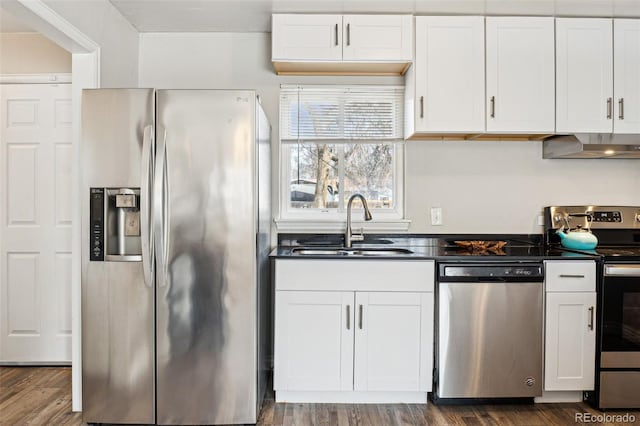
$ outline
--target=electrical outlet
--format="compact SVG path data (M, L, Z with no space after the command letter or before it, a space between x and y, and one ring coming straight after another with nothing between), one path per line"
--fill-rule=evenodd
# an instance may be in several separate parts
M539 226L543 226L544 224L544 216L542 215L538 215L537 218L537 225Z
M442 209L443 208L437 207L432 207L431 210L431 225L437 226L441 226L443 224Z

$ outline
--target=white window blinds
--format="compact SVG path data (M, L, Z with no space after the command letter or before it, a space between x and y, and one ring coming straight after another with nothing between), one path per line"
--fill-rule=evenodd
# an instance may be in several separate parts
M283 85L281 89L280 102L280 138L282 143L307 142L369 142L373 141L396 142L403 140L403 120L404 88L396 86L315 86Z

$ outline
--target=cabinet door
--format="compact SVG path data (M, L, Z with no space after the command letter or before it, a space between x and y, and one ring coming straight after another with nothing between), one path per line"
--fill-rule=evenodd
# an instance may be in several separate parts
M342 15L311 15L289 14L277 14L272 16L272 60L315 60L338 61L342 60Z
M614 133L640 133L640 19L616 19L614 23L614 77L615 83L614 88L615 94L614 98L615 110Z
M594 389L595 363L595 344L596 292L585 292L583 293L547 293L546 300L545 372L545 381L544 390L549 391L590 390Z
M556 18L556 132L613 132L613 80L612 19L578 18Z
M554 18L510 17L486 17L486 61L487 77L486 84L487 132L553 133L555 128L555 105L554 28Z
M409 15L344 15L343 20L343 60L350 61L373 60L378 61L410 61L412 57L412 45L413 35L412 26L413 18Z
M484 17L416 17L415 95L415 130L425 132L443 132L450 133L483 132L485 127L484 110L485 88L484 41Z
M433 293L357 292L356 299L354 377L354 391L430 391L432 382L433 348Z
M276 291L274 375L274 389L294 391L331 391L352 390L353 376L353 360L354 292L280 291Z

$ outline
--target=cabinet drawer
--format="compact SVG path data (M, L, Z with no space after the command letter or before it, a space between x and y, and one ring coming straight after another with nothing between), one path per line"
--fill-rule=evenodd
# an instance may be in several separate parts
M545 280L547 292L576 292L595 291L596 287L596 265L594 261L545 261Z
M355 259L351 260L321 259L308 260L288 259L277 259L275 263L275 282L276 290L309 290L332 291L395 291L432 292L434 287L434 261L382 260L365 260Z

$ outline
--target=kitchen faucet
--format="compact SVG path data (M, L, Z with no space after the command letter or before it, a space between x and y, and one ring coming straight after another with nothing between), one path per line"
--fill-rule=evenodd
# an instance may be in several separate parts
M355 198L359 198L363 204L364 210L364 218L366 222L372 220L372 215L368 208L366 200L364 196L358 193L354 193L349 199L347 205L347 225L345 233L344 242L344 246L348 248L352 247L352 241L364 241L364 235L362 229L359 234L353 234L351 226L351 209L352 203Z

